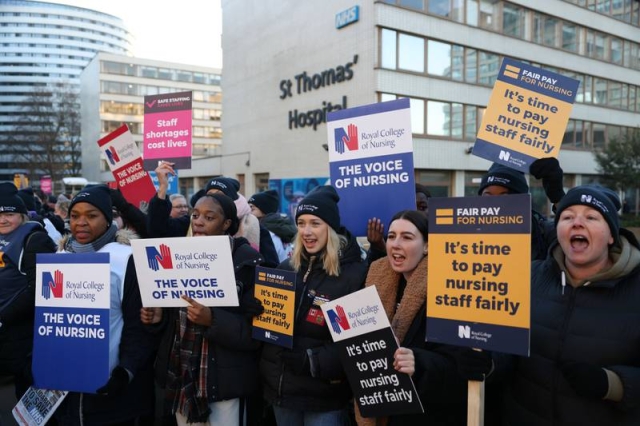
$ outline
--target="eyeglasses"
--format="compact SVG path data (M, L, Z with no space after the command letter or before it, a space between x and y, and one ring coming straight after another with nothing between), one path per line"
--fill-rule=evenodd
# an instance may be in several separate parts
M177 206L172 206L173 209L187 209L190 207L187 205L175 205Z

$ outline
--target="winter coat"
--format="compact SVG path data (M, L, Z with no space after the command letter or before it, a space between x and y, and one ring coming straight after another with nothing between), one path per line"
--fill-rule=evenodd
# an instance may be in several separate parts
M610 250L610 257L615 262L611 268L596 275L585 284L577 288L561 285L564 272L564 255L559 245L553 246L546 260L534 262L532 268L531 356L516 358L514 374L505 393L504 413L505 425L532 426L552 425L556 426L575 425L606 426L640 425L640 253L635 237L622 236L622 250ZM564 361L579 361L605 368L617 374L621 380L624 392L621 402L588 399L578 395L566 380L559 367ZM622 229L621 234L626 236L626 231Z
M287 368L280 357L280 353L289 349L270 344L264 344L260 365L260 370L263 381L265 399L272 404L286 408L305 411L331 411L345 408L352 395L341 364L336 346L334 345L320 308L322 303L344 296L362 288L366 276L367 264L362 258L360 248L355 238L343 227L339 233L347 237L348 244L342 250L339 276L328 276L323 269L321 260L315 259L305 261L296 276L296 299L294 323L294 344L293 351L305 351L309 356L310 370L299 375ZM280 269L293 270L289 259L279 265Z
M55 246L45 230L39 223L29 222L22 225L10 234L15 234L19 241L10 241L9 235L0 235L0 305L0 375L6 375L23 374L30 366L31 354L33 346L34 315L35 307L36 253L55 253ZM10 247L17 243L19 247Z
M233 238L232 256L240 306L236 307L211 307L213 324L208 328L204 336L208 342L209 357L207 369L207 395L209 402L251 396L257 392L259 383L258 376L259 342L252 339L252 316L246 313L243 307L253 302L255 275L255 268L263 262L262 256L252 248L245 238ZM163 389L166 385L168 366L176 330L176 321L179 312L178 308L163 309L163 320L158 326L152 327L151 331L163 334L156 361L156 381Z
M425 342L426 324L427 259L426 255L416 268L407 282L398 306L397 296L402 275L392 269L386 256L372 263L366 281L366 286L375 285L394 332L402 347L407 347L414 352L416 370L412 378L425 412L421 414L396 415L388 419L388 425L423 425L462 426L466 425L466 382L458 375L455 362L447 353L449 346ZM358 417L359 426L375 425L375 419Z
M66 426L85 425L110 425L133 420L140 416L147 416L153 413L153 356L157 347L157 338L146 331L140 320L140 310L142 306L133 256L130 255L127 260L121 301L113 301L113 291L111 304L120 306L124 323L118 349L118 365L125 368L133 377L121 394L108 396L70 392L55 413L58 423ZM118 230L116 236L116 242L126 246L130 245L130 239L137 237L133 232L126 230ZM115 267L114 262L118 261L118 257L112 255L112 286ZM60 241L60 248L63 249L69 236Z

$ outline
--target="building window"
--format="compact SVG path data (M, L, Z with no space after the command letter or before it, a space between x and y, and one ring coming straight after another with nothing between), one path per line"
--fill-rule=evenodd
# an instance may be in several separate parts
M434 136L450 136L450 124L451 106L449 103L434 101L427 101L427 134Z
M416 99L410 98L410 110L411 118L412 134L425 134L425 128L424 124L425 120L425 111L424 100L420 99Z
M444 17L449 17L451 13L451 7L449 1L451 0L428 0L428 12L432 14Z
M420 73L424 72L424 52L425 40L421 37L417 37L404 34L400 34L398 38L399 53L398 68L411 71L420 72Z
M432 40L428 40L428 73L434 75L451 78L451 46L452 45Z
M503 8L503 12L502 29L504 34L515 37L524 38L524 34L525 10L515 5L504 3Z
M577 26L567 23L562 23L562 48L569 51L576 52L578 51L577 38L576 36L577 32Z
M399 0L399 5L402 6L409 8L420 10L424 10L423 0Z
M382 29L381 40L382 49L381 58L381 67L391 69L396 69L397 51L396 32L391 30L386 29Z

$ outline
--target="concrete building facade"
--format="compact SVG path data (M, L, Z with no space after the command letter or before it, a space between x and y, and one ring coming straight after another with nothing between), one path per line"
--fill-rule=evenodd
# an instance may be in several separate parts
M491 164L470 153L503 56L523 61L581 80L580 87L559 156L567 187L599 180L593 151L606 148L608 142L640 127L640 13L638 1L552 0L527 1L471 0L382 0L358 3L342 0L316 2L223 0L223 50L224 54L223 119L225 169L214 171L241 179L249 195L262 188L264 180L329 175L328 156L322 145L327 143L325 119L327 111L405 97L410 97L416 180L428 186L434 196L456 196L476 194L479 178ZM530 177L534 205L543 212L549 212L540 183ZM251 161L246 161L232 154L247 151Z

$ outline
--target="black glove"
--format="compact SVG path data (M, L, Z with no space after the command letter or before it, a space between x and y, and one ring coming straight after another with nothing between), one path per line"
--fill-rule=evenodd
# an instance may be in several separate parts
M120 190L116 189L110 189L110 192L112 204L115 207L121 212L128 206L129 202L125 199Z
M556 158L542 158L534 161L530 166L529 172L537 179L542 179L543 187L547 196L551 202L555 204L561 200L565 193L563 187L563 171Z
M259 316L264 312L264 308L260 300L254 297L247 297L242 300L240 304L242 311L249 314L253 316Z
M582 362L568 361L561 364L560 368L564 376L567 381L577 394L583 397L598 400L603 399L608 392L609 388L608 376L603 368Z
M289 369L296 375L310 374L310 365L309 360L306 349L294 349L292 350L284 350L280 353L280 357L287 368Z
M129 384L129 375L125 368L118 366L111 372L111 376L107 383L96 391L97 394L111 397L121 395Z
M490 373L493 364L491 352L487 351L480 351L469 348L458 348L454 353L457 369L460 375L467 380L484 381L486 376Z

